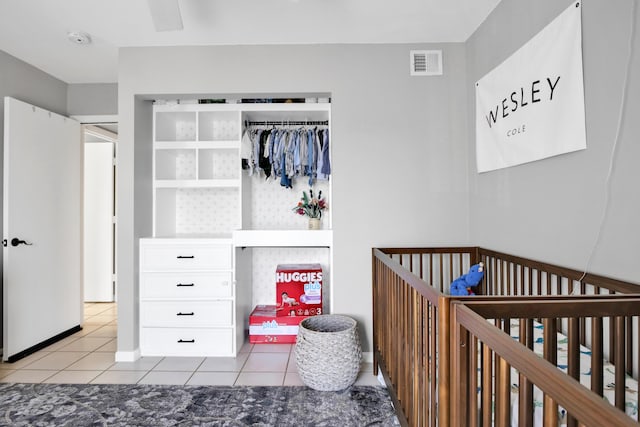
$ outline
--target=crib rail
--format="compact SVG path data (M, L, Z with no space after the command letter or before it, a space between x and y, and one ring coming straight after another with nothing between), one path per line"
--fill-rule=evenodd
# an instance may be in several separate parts
M590 367L580 366L579 349L580 319L584 318L596 324L606 317L612 318L617 336L622 338L627 320L640 315L640 298L608 297L582 297L575 299L540 299L532 303L524 300L451 302L451 339L451 383L461 385L452 389L451 398L459 408L451 414L450 426L510 426L515 417L519 426L533 426L533 386L538 387L544 394L543 425L558 425L558 404L567 411L567 426L626 426L637 425L624 412L625 396L625 352L622 347L615 362L615 407L608 404L601 398L603 392L592 387L592 392L578 382L579 372L589 368L594 372L602 369L601 360L593 353ZM568 335L568 363L566 375L557 368L557 335L554 319L567 319L571 326ZM544 326L544 347L543 358L533 353L533 318L541 318ZM513 383L511 367L518 372L518 415L512 418L511 388ZM519 341L502 332L515 319L519 319L520 330ZM594 338L600 332L591 327L588 332ZM495 403L495 411L488 410ZM485 319L493 319L493 325ZM480 389L480 397L475 393Z
M373 249L374 374L381 365L387 383L392 385L389 390L404 423L414 426L447 426L449 414L449 365L445 363L436 364L436 359L448 360L449 342L449 304L442 290L456 277L476 260L476 248L427 248L423 249Z
M488 295L586 295L600 294L626 294L638 292L639 285L589 273L585 274L581 271L482 248L477 248L478 262L482 261L486 267L486 272L481 293Z
M640 293L639 285L593 274L586 274L577 270L499 252L483 248L478 248L478 260L485 264L485 277L479 293L492 296L539 295L551 296L560 295L616 295ZM640 343L640 328L627 319L624 338L616 335L614 323L606 321L597 327L604 328L605 343L597 343L597 350L610 362L616 361L616 351L620 346L619 341L623 340L627 353L625 357L627 364L625 368L629 375L639 376L640 360L631 356L632 342ZM581 334L579 340L581 345L591 347L592 344L587 335L588 327L586 318L582 317L579 321ZM566 333L567 323L556 326Z
M451 426L453 394L457 385L452 378L450 363L438 362L451 360L451 304L455 301L493 302L508 299L509 303L519 300L531 304L531 295L540 295L534 298L564 300L586 298L610 299L623 298L615 295L636 291L637 285L593 275L582 276L580 272L476 247L451 248L373 248L372 256L374 374L381 368L403 425L420 426ZM637 375L638 359L636 348L640 339L637 318L623 320L625 327L616 329L616 321L604 316L594 323L582 316L577 322L558 316L551 321L554 328L564 332L570 328L578 330L579 342L592 348L595 359L624 360L627 373ZM485 280L481 287L484 293L494 293L498 296L453 297L448 296L448 286L454 279L467 272L470 266L482 260L486 266ZM603 387L601 382L593 386L596 391ZM624 351L624 357L616 356ZM608 333L609 339L603 339Z

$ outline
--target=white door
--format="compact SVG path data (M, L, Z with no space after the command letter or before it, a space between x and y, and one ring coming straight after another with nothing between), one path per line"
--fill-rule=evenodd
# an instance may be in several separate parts
M81 130L78 122L9 97L5 97L4 139L3 212L3 360L16 360L44 343L79 328L83 313L81 281Z
M84 231L83 235L84 257L83 271L84 293L84 301L91 302L114 302L114 252L114 229L113 225L114 211L114 145L116 136L106 131L87 125L84 134Z

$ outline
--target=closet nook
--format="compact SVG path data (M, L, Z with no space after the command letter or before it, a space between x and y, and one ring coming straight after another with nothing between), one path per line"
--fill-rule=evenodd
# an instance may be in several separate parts
M332 255L331 208L330 103L283 103L189 104L177 103L154 103L153 112L153 237L140 239L140 351L142 356L235 356L245 340L249 314L254 306L275 302L275 266L280 263L319 261L325 271L325 311L330 312L331 259ZM303 190L308 190L310 186L328 197L329 209L322 217L322 230L308 230L306 221L292 211Z

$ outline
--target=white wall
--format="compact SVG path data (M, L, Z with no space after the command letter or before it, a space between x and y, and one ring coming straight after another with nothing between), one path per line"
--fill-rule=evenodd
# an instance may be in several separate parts
M102 83L100 84L72 84L68 85L67 96L67 115L112 115L117 114L117 101L118 87L117 83Z
M126 353L137 349L137 238L150 235L151 212L150 153L151 142L150 107L142 100L156 95L263 94L332 93L332 111L333 199L331 203L334 234L334 311L351 315L361 323L364 351L371 351L371 248L381 246L412 246L468 243L468 202L467 135L464 46L460 44L437 45L361 45L125 48L120 51L118 106L120 121L118 196L118 350ZM409 77L409 51L413 48L443 48L445 76L421 78Z
M474 83L525 43L573 2L552 0L528 1L503 0L466 44L469 141L471 240L474 244L581 270L585 267L596 238L604 206L605 183L623 94L623 81L632 20L640 27L640 18L631 14L632 1L589 0L583 3L583 52L587 137L587 150L498 171L477 175L475 165L475 102ZM640 172L637 163L640 158L640 145L637 140L640 133L640 62L640 42L637 28L633 45L633 58L628 91L628 99L611 181L611 201L602 235L591 264L591 272L640 283L640 274L637 269L640 237L640 191L638 187Z

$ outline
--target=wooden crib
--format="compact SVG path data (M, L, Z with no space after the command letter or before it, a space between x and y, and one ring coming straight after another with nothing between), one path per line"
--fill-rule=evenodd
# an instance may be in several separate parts
M374 371L381 369L403 424L412 426L563 425L574 426L637 425L637 392L640 297L638 285L574 270L476 247L442 248L373 249ZM485 263L485 275L479 296L448 297L448 286L457 277L467 272L470 266L481 261ZM636 401L629 405L629 396Z

